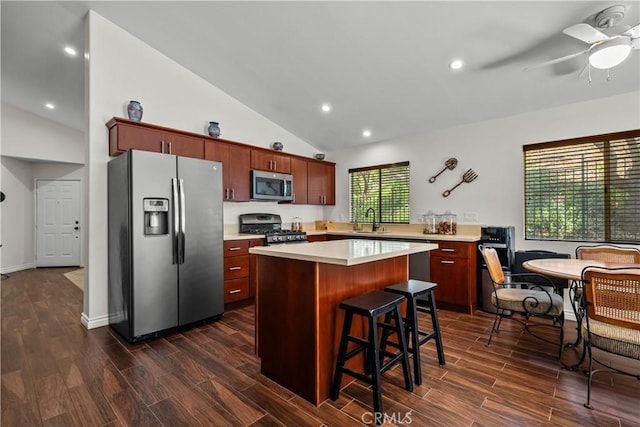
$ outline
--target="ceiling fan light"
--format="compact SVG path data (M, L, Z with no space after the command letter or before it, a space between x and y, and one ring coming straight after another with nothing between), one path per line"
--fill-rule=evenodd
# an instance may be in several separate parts
M598 45L593 48L589 56L589 64L595 68L602 69L609 69L615 67L626 59L631 50L631 40L625 37L623 38L617 38L609 40Z

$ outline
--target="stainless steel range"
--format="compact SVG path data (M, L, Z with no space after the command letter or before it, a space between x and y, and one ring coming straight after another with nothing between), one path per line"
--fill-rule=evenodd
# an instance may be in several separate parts
M275 214L253 213L251 214L243 214L239 216L239 233L244 234L258 234L265 235L265 245L269 245L282 243L307 242L307 236L305 232L292 230L282 229L282 221L280 215Z

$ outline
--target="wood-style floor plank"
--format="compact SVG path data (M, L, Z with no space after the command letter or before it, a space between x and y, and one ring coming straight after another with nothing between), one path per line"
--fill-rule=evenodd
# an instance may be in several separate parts
M1 425L6 426L98 426L102 427L141 426L354 426L372 423L372 388L356 380L342 390L337 401L329 400L316 407L260 374L260 360L254 352L254 308L249 306L226 312L221 320L191 327L154 340L130 344L107 327L87 331L80 323L83 293L63 276L68 268L45 268L13 273L1 283ZM407 393L400 365L385 372L382 382L385 425L437 426L638 426L640 415L640 380L604 373L595 375L592 396L593 410L584 409L587 377L581 372L562 369L557 357L557 347L523 332L519 323L506 320L488 348L486 344L494 316L481 312L471 315L439 310L447 364L439 367L434 343L422 347L423 384ZM640 373L640 362L602 354L603 360ZM559 331L548 328L535 328L542 338L557 339ZM568 321L564 328L567 341L575 337L576 323ZM563 353L563 360L577 360L580 353L570 349ZM420 323L425 330L430 330L429 320L421 316Z

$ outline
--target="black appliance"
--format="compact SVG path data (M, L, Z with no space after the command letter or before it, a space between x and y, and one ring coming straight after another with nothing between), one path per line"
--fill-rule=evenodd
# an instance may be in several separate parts
M307 236L305 231L282 229L282 221L280 215L274 214L253 213L249 214L243 214L239 216L239 233L244 234L259 234L265 236L265 246L276 244L284 243L307 242Z
M515 247L515 226L488 226L481 228L481 235L480 244L486 247L491 247L495 249L499 257L502 268L505 272L511 272L512 266L514 261ZM484 260L479 253L479 277L482 285L479 289L480 293L478 297L478 302L484 311L495 313L496 311L495 307L491 302L491 295L493 291L493 282L492 282Z
M531 260L549 258L564 258L566 259L571 258L570 254L541 250L531 250L527 251L516 251L514 261L512 268L512 274L531 274L532 272L522 267L522 263ZM530 277L524 276L522 280L530 283L534 283L543 286L548 284L548 280L533 273ZM555 278L547 276L554 284L557 288L567 288L569 285L566 279Z

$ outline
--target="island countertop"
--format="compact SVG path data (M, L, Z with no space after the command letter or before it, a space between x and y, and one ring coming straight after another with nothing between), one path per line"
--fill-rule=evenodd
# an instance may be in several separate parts
M292 243L250 248L249 252L253 254L338 265L349 266L406 255L438 249L438 244L428 243L420 243L396 241L357 239L347 239L322 242L306 243Z

